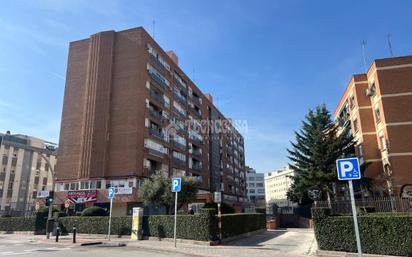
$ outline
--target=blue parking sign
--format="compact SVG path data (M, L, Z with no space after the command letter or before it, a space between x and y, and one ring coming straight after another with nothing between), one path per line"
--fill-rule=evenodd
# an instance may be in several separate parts
M361 178L361 176L359 162L358 158L347 158L343 159L339 159L336 161L338 177L339 180L356 180Z
M174 192L180 192L181 190L181 178L173 178L172 180L171 191Z
M108 191L108 197L109 199L113 199L115 195L115 188L114 187L110 187Z

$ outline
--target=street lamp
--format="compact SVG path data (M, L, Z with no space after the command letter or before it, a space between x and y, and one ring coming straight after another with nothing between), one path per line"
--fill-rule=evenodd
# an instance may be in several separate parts
M49 159L44 156L43 153L41 153L39 152L40 157L45 160L49 167L49 171L51 172L52 183L52 187L51 191L54 191L55 183L55 175L54 168L51 164ZM46 235L48 240L50 237L50 232L48 228L49 228L49 223L52 217L52 212L53 204L51 201L49 204L48 216L46 224Z

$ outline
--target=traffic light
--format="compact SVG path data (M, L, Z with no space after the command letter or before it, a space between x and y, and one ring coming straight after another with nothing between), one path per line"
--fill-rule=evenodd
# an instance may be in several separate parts
M49 206L53 204L54 196L54 191L50 191L49 194L48 198L46 198L46 206Z

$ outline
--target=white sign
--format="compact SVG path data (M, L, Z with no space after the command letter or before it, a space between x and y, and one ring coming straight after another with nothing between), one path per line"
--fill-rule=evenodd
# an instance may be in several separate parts
M45 198L49 197L50 193L49 195L49 191L37 191L37 198Z
M358 158L346 158L344 159L338 159L336 162L338 175L338 179L341 180L356 180L361 178L361 174L360 169Z
M121 188L116 188L115 190L115 194L118 195L129 195L133 193L133 188L129 187L123 187Z
M223 202L222 201L222 193L220 192L214 192L214 202L219 203Z

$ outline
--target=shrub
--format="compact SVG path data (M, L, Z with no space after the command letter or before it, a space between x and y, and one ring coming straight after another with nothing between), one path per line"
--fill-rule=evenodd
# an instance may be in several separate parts
M255 207L255 212L258 213L265 214L266 216L266 208L258 207L256 209Z
M376 254L389 255L412 256L412 215L408 214L401 215L383 214L370 214L358 217L359 226L362 248L365 253ZM329 209L313 209L312 214L314 218L316 238L320 249L325 250L352 252L356 252L356 243L352 216L328 216Z
M266 228L266 218L264 214L258 213L238 213L236 214L226 214L222 215L222 234L223 238L225 238L258 230Z
M221 213L224 214L235 213L235 209L230 205L226 203L222 202L224 203L221 203ZM213 202L208 202L210 203L206 203L202 208L209 209L214 209L217 214L218 210L218 206L217 203Z
M69 217L63 217L59 218L59 225L63 233L71 233L74 225L76 227L77 233L94 234L108 234L108 229L109 217L97 216L73 216ZM111 234L116 235L128 235L131 231L132 219L129 215L128 217L112 217Z
M92 206L87 208L82 211L81 216L107 216L107 211L101 207L97 206Z
M189 239L203 241L207 241L216 239L216 220L213 215L213 210L201 210L200 214L192 215L177 215L177 229L176 233L178 238ZM173 238L174 224L174 215L155 215L153 216L144 216L143 223L143 235L162 238Z
M1 218L0 219L0 231L12 232L13 231L35 231L36 225L36 218L34 217L3 217Z

